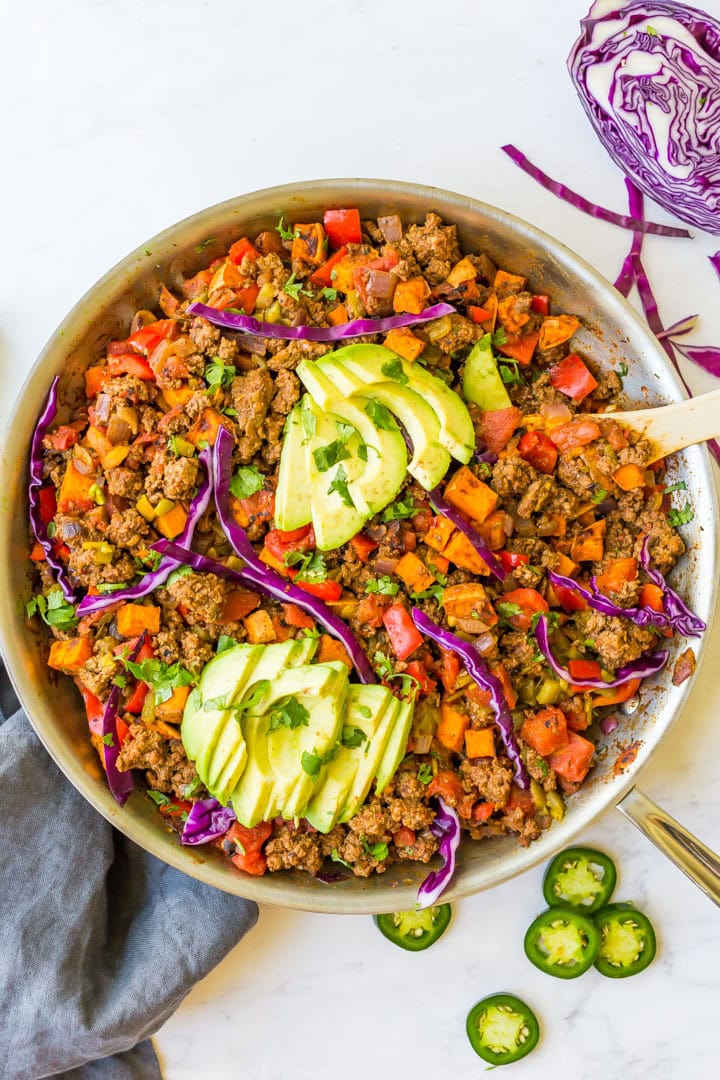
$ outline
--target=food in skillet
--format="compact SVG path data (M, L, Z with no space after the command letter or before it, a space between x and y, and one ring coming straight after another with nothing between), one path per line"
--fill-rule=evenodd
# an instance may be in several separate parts
M297 223L239 241L184 284L181 297L163 286L156 311L137 311L125 341L111 341L85 376L86 399L58 424L55 383L33 440L30 494L35 592L27 611L52 631L48 664L73 678L85 702L90 731L117 800L128 798L134 769L145 773L149 795L185 843L215 842L239 868L255 875L291 867L326 874L383 872L393 862L445 859L421 887L421 901L431 906L451 877L458 842L512 832L525 845L557 819L592 767L598 730L616 723L611 709L635 696L644 678L665 667L672 635L697 636L704 627L664 579L686 548L676 528L693 516L690 507L672 508L663 462L647 467L648 447L611 420L622 374L596 370L571 344L580 322L482 252L461 252L455 229L433 214L406 228L395 215L361 223L357 209L327 210L323 222ZM695 657L689 648L674 669L677 682L690 675ZM606 410L607 424L584 417Z

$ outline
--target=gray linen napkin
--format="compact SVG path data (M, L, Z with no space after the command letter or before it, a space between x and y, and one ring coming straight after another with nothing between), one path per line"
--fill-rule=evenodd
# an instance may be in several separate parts
M209 972L257 921L257 905L219 892L165 865L116 832L70 785L43 748L17 702L0 663L0 1077L4 1080L32 1080L51 1076L71 1080L159 1080L161 1074L149 1037L174 1011L196 981Z

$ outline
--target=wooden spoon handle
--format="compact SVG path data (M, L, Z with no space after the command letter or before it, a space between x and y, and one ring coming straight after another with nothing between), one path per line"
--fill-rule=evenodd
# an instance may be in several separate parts
M720 388L697 397L657 408L606 414L595 419L613 420L641 434L653 444L653 460L664 456L688 446L720 436Z

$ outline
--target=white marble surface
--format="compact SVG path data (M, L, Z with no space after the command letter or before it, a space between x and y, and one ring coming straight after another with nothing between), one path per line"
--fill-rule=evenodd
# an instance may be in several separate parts
M582 193L623 210L623 180L591 134L563 66L585 0L495 2L346 0L252 4L221 0L72 0L64 5L38 0L4 9L0 57L3 124L1 160L0 419L4 419L33 359L69 307L113 262L177 218L237 193L300 178L363 175L425 181L485 198L536 222L575 248L612 278L628 246L627 234L566 207L523 176L496 148L510 140ZM458 905L453 927L429 954L407 955L384 942L368 918L346 919L264 909L256 929L192 994L156 1038L168 1080L330 1080L335 1077L471 1078L483 1070L464 1038L465 1013L480 996L504 988L518 993L534 1006L545 1027L542 1045L512 1076L695 1080L717 1075L717 1008L720 962L718 910L613 811L584 838L612 852L622 870L618 896L637 900L660 930L659 960L641 978L614 983L593 974L567 984L541 976L523 959L522 935L541 905L540 870ZM716 702L720 689L720 627L688 708L644 775L643 788L717 849L720 845ZM704 315L699 339L720 341L720 286L704 256L720 247L720 239L698 236L692 242L650 239L646 259L668 322L695 310ZM695 389L710 389L711 379L690 371Z

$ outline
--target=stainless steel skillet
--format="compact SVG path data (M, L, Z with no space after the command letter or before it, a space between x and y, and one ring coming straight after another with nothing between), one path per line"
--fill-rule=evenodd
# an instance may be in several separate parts
M26 511L27 452L33 427L52 377L61 372L64 401L81 391L83 369L99 356L106 339L121 336L136 308L153 306L160 283L201 268L238 236L274 227L281 213L292 220L312 220L328 206L359 206L364 218L397 211L406 221L423 219L427 209L436 209L447 221L457 223L466 248L482 247L504 267L530 277L534 291L548 293L562 310L577 313L585 324L578 345L602 364L628 363L625 384L629 403L653 405L682 398L680 383L650 331L628 303L588 263L536 227L487 204L443 190L393 181L350 179L311 181L255 192L209 208L169 228L120 262L82 298L47 344L20 393L4 439L2 510L0 517L0 644L17 692L45 746L74 785L115 826L153 854L209 884L263 902L316 911L362 914L410 907L425 869L415 866L392 868L381 877L326 884L293 871L254 879L238 872L216 852L182 848L164 828L151 803L138 791L121 811L113 801L87 736L82 707L69 679L54 680L42 659L40 643L25 627L27 518ZM643 689L636 709L600 744L599 763L579 793L569 801L567 816L526 850L509 837L462 846L456 878L446 898L458 898L495 886L553 854L614 804L720 904L720 861L640 792L635 781L657 745L681 713L691 682L673 688L668 669ZM717 601L718 509L709 456L703 447L692 447L678 456L677 479L685 479L696 518L684 531L689 550L672 579L693 608L710 626ZM710 630L695 647L701 661Z

